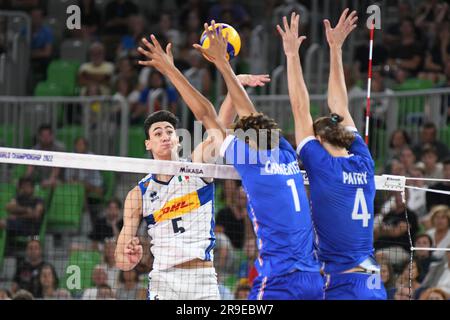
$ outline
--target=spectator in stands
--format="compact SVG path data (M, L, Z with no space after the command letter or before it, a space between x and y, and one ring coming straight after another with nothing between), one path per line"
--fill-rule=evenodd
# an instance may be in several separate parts
M8 290L4 288L0 288L0 300L11 300L11 295L9 291L10 290Z
M47 67L51 60L53 53L53 48L54 40L52 30L44 24L44 11L40 8L35 8L31 10L31 33L32 31L31 40L31 66L34 84L44 79L46 75Z
M117 284L120 270L116 266L114 253L116 248L116 239L106 239L104 244L103 251L104 253L103 257L104 267L107 274L107 283L110 287L115 288L117 287Z
M34 236L39 234L41 223L44 212L44 205L43 200L34 195L34 186L33 181L29 178L20 178L17 187L17 195L12 199L9 202L6 206L6 210L8 214L6 221L4 220L0 220L0 229L6 228L8 240L14 240L14 237L19 236Z
M415 24L416 26L423 29L427 31L433 25L442 23L447 17L449 8L448 3L443 2L438 0L430 0L426 1L422 1L419 7L417 17L416 15Z
M425 61L424 66L424 71L419 74L419 78L424 79L431 79L434 83L438 83L444 77L446 60L447 62L450 57L450 26L448 21L445 21L437 27L437 30L434 30L434 42L431 48L426 53Z
M25 175L28 177L32 177L35 182L40 184L44 188L52 188L60 182L60 178L62 174L62 169L43 166L28 166L27 171ZM64 144L54 139L54 134L51 125L47 124L42 124L38 129L38 143L32 148L36 150L49 151L64 152L65 148Z
M216 230L225 234L231 241L234 248L239 249L243 248L245 236L245 219L247 215L247 200L245 192L241 186L238 186L236 181L232 180L226 180L224 189L226 202L228 206L222 209L217 213L216 222Z
M209 16L207 21L214 20L220 22L224 22L234 26L234 27L238 27L245 22L249 22L251 18L244 7L240 4L235 3L233 0L219 0L219 3L214 4L209 11Z
M105 269L105 266L101 265L96 265L92 273L92 280L94 285L95 286L91 288L87 288L84 292L82 298L82 300L93 300L97 299L98 294L100 290L98 290L105 287L103 286L107 286L110 288L107 282L108 278L107 273Z
M202 29L202 23L208 21L207 18L208 10L207 5L204 1L200 0L186 0L181 5L180 13L178 16L178 26L186 26L186 30L193 31L197 32ZM193 24L193 18L198 21Z
M115 298L115 294L113 289L108 285L100 285L97 291L97 294L96 299L99 300L114 300Z
M382 222L374 228L374 248L390 263L395 267L396 266L400 265L409 258L410 245L407 221L405 215L405 209L407 211L412 239L414 242L418 228L417 215L406 207L402 200L402 196L400 192L395 192L393 196L395 201L395 206L389 213L384 216Z
M135 60L139 57L139 53L137 52L137 48L143 37L148 37L147 28L145 18L141 15L134 15L129 17L128 22L128 34L122 37L119 45L117 49L117 56L126 56L130 57Z
M403 165L405 169L406 176L410 176L416 165L416 157L414 153L411 148L407 146L403 148L400 154L400 160Z
M441 108L444 112L443 116L446 117L446 124L450 123L450 95L446 95L446 97L444 96L441 100ZM442 84L438 85L438 87L443 88L445 88L450 87L450 58L448 58L447 62L444 64L445 68L445 76L444 80Z
M417 145L413 149L417 159L420 159L425 148L432 146L436 149L438 156L438 160L441 161L449 155L448 147L442 142L437 139L437 130L436 125L432 122L428 122L423 125L421 133L421 138Z
M182 43L182 39L180 31L173 27L173 15L169 12L164 12L159 15L159 19L158 24L152 33L158 35L168 43L172 43L172 52L175 59L178 59ZM198 37L200 36L198 33Z
M178 97L175 89L168 86L166 80L162 74L155 69L152 69L149 75L147 85L140 93L139 102L135 108L130 110L131 116L131 124L139 124L143 123L145 117L149 112L149 110L156 111L166 108L173 113L176 113L176 106ZM158 90L161 90L161 101L157 99L153 100L153 93ZM162 103L166 103L166 105L162 105Z
M250 292L251 288L251 287L249 284L247 279L241 279L239 282L239 283L235 290L235 294L234 296L235 300L248 300L248 296Z
M450 207L450 198L448 195L430 192L427 192L426 197L428 211L434 206L439 205L445 205ZM438 183L430 186L430 189L441 190L446 191L450 191L450 157L443 161L443 178L448 181Z
M428 178L439 179L443 178L443 164L438 162L438 156L436 148L430 145L430 146L423 148L422 152L421 161L418 165L423 168L424 172L424 176Z
M374 98L371 107L371 111L372 115L371 118L372 124L370 127L372 128L371 135L375 135L376 134L375 130L378 128L381 129L385 128L389 113L396 107L396 99L393 98L394 91L386 87L386 82L383 74L380 68L374 67L372 75L372 93L381 93L386 97L380 98Z
M402 270L396 282L396 287L398 291L400 287L401 288L408 288L411 284L411 295L414 296L416 291L420 288L421 284L420 285L419 279L421 271L419 264L413 259L412 267L410 271L410 262L408 261L403 265Z
M123 222L121 217L122 211L122 204L119 199L113 198L107 202L107 204L104 216L97 219L94 224L92 232L89 236L92 241L102 243L108 238L117 238L122 228Z
M447 300L449 299L447 294L441 289L437 288L430 288L426 290L420 295L419 301L420 300Z
M127 81L134 86L137 82L138 78L136 70L133 64L132 58L126 55L123 55L118 59L117 64L117 72L115 76L114 75L113 83L117 83L116 82L118 78L123 78Z
M103 95L108 95L110 92L110 82L114 72L114 66L112 63L105 61L105 48L103 44L99 42L95 42L90 46L89 51L89 57L90 61L82 64L78 72L78 77L79 85L83 87L81 90L81 95L84 95L87 87L92 84L100 86L100 90Z
M392 265L385 261L381 261L380 266L381 274L381 278L383 283L386 290L388 300L392 300L394 298L395 290L395 275L393 270Z
M392 132L389 142L389 147L387 156L387 160L389 163L392 159L396 158L399 159L403 148L410 146L411 140L407 132L403 129L396 129L396 130Z
M64 180L68 183L81 183L84 185L86 193L86 200L92 223L94 223L98 215L103 199L103 180L102 176L98 170L91 170L67 168L64 172ZM74 152L84 154L93 154L89 150L89 144L86 138L82 137L75 138L74 147Z
M34 298L33 294L26 290L22 289L20 289L14 294L12 300L34 300Z
M37 240L32 240L27 243L25 259L19 262L17 266L14 278L11 289L12 294L16 293L20 289L24 289L32 293L36 293L38 289L39 285L39 276L41 268L45 265L42 255L41 243Z
M139 288L139 279L137 271L134 269L127 271L120 271L119 276L119 287L116 293L116 298L119 300L146 300L146 293L144 288Z
M192 48L188 53L188 60L190 68L183 72L184 75L191 85L195 87L203 96L208 97L210 94L211 85L212 81L211 76L209 71L205 65L205 61L206 61L198 51ZM188 129L192 130L195 117L189 109L188 114L189 114L188 121L191 125Z
M422 65L422 58L424 55L424 50L422 45L421 45L414 26L414 20L407 18L401 22L400 31L400 37L399 42L397 42L389 53L388 64L395 74L395 78L398 80L400 76L399 72L401 71L405 73L407 77L412 77L416 76Z
M81 32L84 39L88 40L93 39L95 35L99 33L102 23L101 14L96 5L95 0L78 0L78 6L80 7L81 15Z
M136 104L137 104L139 100L140 92L136 88L137 83L130 81L125 77L119 76L116 80L114 90L113 100L121 100L126 101L131 108L136 108ZM122 109L122 104L118 103L114 105L112 112L114 115L116 125L119 125L120 121L120 117Z
M45 299L71 299L70 293L65 289L59 287L59 280L56 271L52 265L48 264L44 264L40 269L39 282L37 292L35 296L36 298Z
M397 18L395 22L387 27L386 32L382 32L383 41L388 48L398 43L400 39L400 34L401 22L406 19L414 17L414 13L411 4L408 0L399 0L397 3L396 15L391 18Z
M427 233L431 238L435 247L438 248L447 248L450 244L450 208L446 206L437 206L432 213L431 219L432 225L432 229L428 230ZM431 255L435 258L440 260L445 256L445 252L441 251L436 251Z
M383 42L379 41L376 37L373 44L372 58L373 68L382 67L386 64L388 57L388 49ZM369 51L370 47L368 42L365 41L355 49L355 62L358 64L360 73L365 74L368 72L368 61ZM370 30L368 27L366 30L366 36L368 40L370 35Z
M120 35L125 35L128 30L128 19L130 16L138 14L139 9L132 1L126 0L112 0L107 4L104 15L107 19L105 26L105 33L109 34Z
M446 251L446 258L442 259L439 263L431 265L428 273L422 284L422 288L441 288L448 296L450 293L450 251ZM450 245L446 248L450 249Z
M416 250L415 255L416 261L420 267L422 271L419 277L419 281L422 282L427 274L429 270L431 263L441 260L432 256L432 251L424 250ZM417 236L415 243L415 247L420 248L433 248L433 240L428 234L424 233Z
M394 296L394 300L410 300L409 295L409 288L407 287L401 287L397 288Z
M218 275L218 282L224 283L227 277L235 272L235 261L236 263L235 255L235 251L233 247L229 238L222 232L216 230L216 245L214 249L214 266Z
M407 197L407 208L413 211L417 214L417 218L421 219L423 217L427 214L426 203L426 191L418 189L408 189L406 199ZM419 179L424 178L424 169L417 165L410 170L410 176L414 178L418 178ZM408 180L406 185L420 188L426 188L425 182L421 180Z
M258 252L256 244L256 239L254 234L247 234L245 241L244 247L244 251L246 259L244 259L239 267L238 278L244 278L248 279L250 285L252 285L254 280L257 276L257 271L255 265L255 261L258 257Z

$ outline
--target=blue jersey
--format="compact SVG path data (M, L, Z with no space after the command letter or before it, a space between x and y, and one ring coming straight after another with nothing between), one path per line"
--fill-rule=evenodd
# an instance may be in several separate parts
M349 150L351 154L347 157L332 157L314 137L307 137L299 146L297 150L305 168L309 179L313 220L318 235L319 259L324 265L325 272L329 273L345 271L357 266L367 258L373 255L373 234L375 186L374 175L374 163L367 147L355 128L351 128L355 133L355 139Z
M251 148L248 144L234 136L230 134L225 140L221 149L221 154L229 164L233 164L242 179L242 183L248 197L248 213L253 225L257 240L259 255L255 262L259 276L266 277L282 275L297 270L312 272L317 272L320 268L314 248L314 235L308 201L304 187L303 177L299 168L295 151L287 141L281 136L279 146L271 150L258 151Z

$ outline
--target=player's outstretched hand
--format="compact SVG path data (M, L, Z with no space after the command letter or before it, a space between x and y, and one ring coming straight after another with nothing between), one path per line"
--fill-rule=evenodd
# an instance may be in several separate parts
M128 259L129 263L136 265L140 262L143 256L143 249L142 245L141 245L138 237L135 237L128 241L128 242L125 247L124 253Z
M171 51L172 43L167 44L166 48L164 51L155 36L151 34L151 42L144 38L143 37L142 42L145 47L145 50L142 46L138 48L138 52L145 56L149 60L140 60L137 62L141 65L153 67L157 69L160 73L166 74L170 68L174 68L174 61L173 56Z
M255 87L259 86L261 87L265 85L267 83L271 81L270 76L267 74L260 75L244 74L239 74L241 75L237 75L237 77L240 83L244 86Z
M299 36L298 33L300 16L294 12L293 12L291 16L290 27L288 24L286 15L283 18L284 31L278 24L277 26L277 30L282 38L283 42L283 46L286 56L293 56L298 55L299 49L302 42L307 38L304 36Z
M326 19L323 21L325 28L327 40L330 47L334 47L341 48L344 42L347 37L356 27L356 23L358 19L356 11L351 12L348 16L349 9L347 8L342 13L338 23L333 29L331 26L330 21Z
M227 47L228 39L223 37L222 32L222 27L221 25L216 29L215 21L213 19L210 26L205 22L204 27L205 31L210 43L209 48L204 48L198 44L194 44L193 47L200 52L210 61L216 64L220 62L227 62Z

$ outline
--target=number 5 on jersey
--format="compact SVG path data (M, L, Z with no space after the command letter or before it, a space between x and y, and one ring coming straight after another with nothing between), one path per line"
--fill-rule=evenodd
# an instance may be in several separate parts
M185 232L185 228L179 226L178 223L178 222L183 220L182 219L181 217L173 219L172 218L172 223L173 229L175 234L180 233L180 234Z
M364 196L364 193L362 188L358 188L357 190L352 213L352 219L355 220L362 220L363 222L363 227L368 227L368 223L370 219L371 215L368 211L366 200ZM359 212L359 208L361 208L361 213Z

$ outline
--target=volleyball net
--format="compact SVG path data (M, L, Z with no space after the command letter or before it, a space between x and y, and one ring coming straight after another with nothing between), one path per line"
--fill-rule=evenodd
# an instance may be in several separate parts
M232 166L174 161L164 161L74 153L53 152L0 147L0 288L3 295L25 290L38 299L148 299L149 272L153 272L153 280L158 282L159 289L170 283L171 299L183 300L211 295L209 284L214 274L208 273L209 268L198 268L185 260L196 257L211 260L217 274L220 298L225 300L246 299L257 273L254 266L258 251L252 224L247 215L247 199L236 171ZM435 181L411 179L402 176L380 175L376 177L376 194L374 219L375 231L374 239L375 255L381 266L382 280L391 299L416 299L441 285L429 272L435 272L437 266L446 263L450 254L445 242L435 243L436 235L450 218L449 208L443 204L427 208L423 200L429 193L438 194L448 203L449 192L431 189L430 185L437 182L449 184L449 180ZM129 271L122 271L115 265L130 262L125 255L115 257L118 236L123 226L123 213L135 202L130 191L137 187L139 193L145 192L143 215L135 229L143 254L136 266ZM158 274L152 271L168 268L181 264L181 274ZM200 214L189 216L193 209ZM150 172L156 180L148 180ZM212 177L215 184L208 184ZM157 221L160 227L154 227Z

